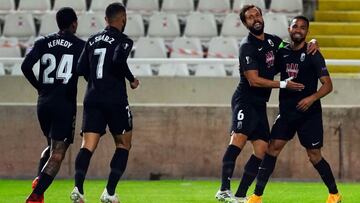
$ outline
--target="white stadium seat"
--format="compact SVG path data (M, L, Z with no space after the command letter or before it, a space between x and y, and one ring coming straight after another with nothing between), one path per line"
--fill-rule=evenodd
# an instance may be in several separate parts
M185 31L185 36L190 37L209 38L217 36L217 27L214 15L210 13L206 13L194 12L187 17Z
M274 34L281 38L289 38L288 27L288 21L286 15L278 13L268 13L263 16L265 25L264 32L271 34Z
M15 1L13 0L2 0L0 4L0 15L5 15L14 11L15 9Z
M41 18L40 22L41 22L40 26L39 35L43 36L47 35L51 33L57 32L59 29L57 25L56 18L56 13L53 11L49 12L48 12L41 16Z
M128 64L130 69L134 76L152 76L152 70L150 64L132 64L130 63Z
M237 40L234 38L215 37L210 40L209 45L208 54L208 58L238 58L239 52L239 48Z
M5 75L5 71L4 66L1 62L0 65L0 76L4 76Z
M226 13L230 11L230 1L228 0L199 0L198 6L197 10L200 12L209 12L215 14L222 14Z
M146 14L151 14L152 12L159 11L159 1L157 0L128 0L126 6L128 11L141 12L139 13Z
M195 76L206 77L225 77L226 75L226 73L225 68L223 64L201 64L195 67Z
M161 64L158 69L158 75L161 76L189 76L189 71L186 64L184 63L163 63L165 64Z
M23 11L30 12L34 14L42 14L51 10L51 7L50 0L20 0L20 1L18 9L19 11Z
M0 36L0 46L7 47L20 45L19 44L18 38L14 37L6 37L2 36L1 38Z
M122 3L124 2L121 0L92 0L91 2L90 9L88 10L95 12L102 13L104 17L105 16L105 12L106 8L109 4L117 2Z
M138 41L136 43L136 47L134 57L137 58L166 58L167 56L166 52L167 53L164 41L162 38L156 38L144 37L140 37Z
M155 37L172 38L172 39L178 36L180 36L180 25L177 17L176 14L170 14L162 12L155 12L150 18L148 33L149 38L150 37Z
M237 13L239 13L242 7L247 4L253 4L259 7L263 12L264 15L266 7L265 5L265 1L263 0L234 0L233 11ZM283 0L286 1L288 0Z
M21 51L19 46L17 45L15 46L0 46L0 49L1 57L21 57Z
M36 35L35 30L35 25L34 20L31 14L27 13L22 13L19 12L15 13L11 13L5 16L5 23L4 27L3 34L6 37L16 37L21 39L22 40L28 39L29 37L34 36Z
M91 35L100 31L104 29L106 25L102 14L92 13L84 13L78 17L78 24L77 35L81 38L87 38Z
M124 34L128 35L131 38L137 38L145 36L145 32L143 19L141 14L129 13L127 15L127 21L126 26L124 32Z
M192 38L182 37L178 37L176 38L175 38L172 44L172 47L171 58L203 58L203 52L201 42L199 38Z
M70 7L74 9L75 11L80 12L85 12L86 10L86 4L85 0L55 0L53 11L54 10L56 11L63 7Z
M232 37L241 38L247 35L249 31L247 29L243 24L240 19L238 14L234 13L230 13L228 14L227 14L224 20L221 31L221 35L225 37Z
M272 0L270 6L270 11L274 12L291 13L296 14L301 14L303 11L303 1L301 0L285 0L287 1L281 0Z
M194 11L194 1L192 0L163 0L162 7L162 9L161 9L163 12L179 14L180 15L186 15L193 11Z

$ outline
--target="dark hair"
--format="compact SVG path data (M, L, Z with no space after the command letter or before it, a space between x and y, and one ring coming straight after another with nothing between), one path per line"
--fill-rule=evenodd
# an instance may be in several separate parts
M240 18L243 24L245 24L246 23L245 14L247 11L253 8L256 8L260 13L262 16L262 10L258 7L252 4L248 4L246 5L245 5L241 8L240 13Z
M300 15L293 17L291 21L291 22L297 19L300 19L306 22L307 27L309 27L309 19L307 17Z
M124 5L121 3L115 2L117 3L112 3L108 5L105 12L106 16L110 21L120 12L126 13L126 9Z
M66 29L70 27L72 23L77 21L77 16L75 12L72 8L68 7L62 7L56 14L56 18L57 24L60 30L62 30Z

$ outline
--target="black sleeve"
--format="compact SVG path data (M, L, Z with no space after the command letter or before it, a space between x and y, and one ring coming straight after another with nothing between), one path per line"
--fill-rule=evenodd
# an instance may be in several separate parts
M314 67L317 74L318 78L320 78L324 76L329 76L329 74L328 70L326 66L325 60L321 53L318 50L312 57L312 63Z
M76 71L79 76L84 76L85 80L87 81L89 77L90 72L89 69L90 68L89 57L87 47L88 44L86 43L79 58L77 66Z
M41 48L41 44L42 38L34 43L34 45L30 51L26 56L21 66L21 69L24 75L34 88L39 89L40 85L39 81L37 80L33 71L33 67L41 57L41 51L40 53Z
M259 67L258 62L256 56L255 47L249 44L242 44L240 48L240 52L239 59L240 67L244 70L242 71L254 70L258 70Z
M281 50L280 50L276 53L275 57L274 68L275 73L274 73L275 75L279 73L281 73L281 71L283 67L281 65Z
M111 68L113 68L112 72L117 75L125 74L123 75L131 82L133 82L135 79L129 68L127 63L127 59L131 51L133 46L133 41L130 39L128 38L124 38L115 49L114 55L113 58L113 63L116 65Z

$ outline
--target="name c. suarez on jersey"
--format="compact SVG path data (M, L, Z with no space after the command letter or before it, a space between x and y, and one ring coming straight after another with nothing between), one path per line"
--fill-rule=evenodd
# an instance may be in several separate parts
M111 43L115 41L115 39L114 38L107 36L109 35L104 34L102 35L96 36L93 41L90 41L89 43L91 47L94 43L95 43L99 41L103 41L108 43L111 44L113 44Z
M74 44L66 40L62 39L56 39L48 43L48 47L51 48L57 46L62 46L68 48L69 48Z

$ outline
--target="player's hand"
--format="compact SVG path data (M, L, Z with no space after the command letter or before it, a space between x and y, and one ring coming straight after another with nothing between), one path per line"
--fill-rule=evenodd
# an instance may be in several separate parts
M130 83L130 87L133 89L135 89L139 86L140 82L136 77L133 82Z
M314 55L317 51L321 50L320 49L319 45L316 39L312 39L312 41L311 39L307 45L307 54L311 54Z
M298 101L297 109L304 112L308 110L311 105L315 102L315 98L313 96L309 96L303 99L299 102Z
M291 81L288 81L286 86L286 90L287 89L298 91L302 91L305 87L303 84Z

